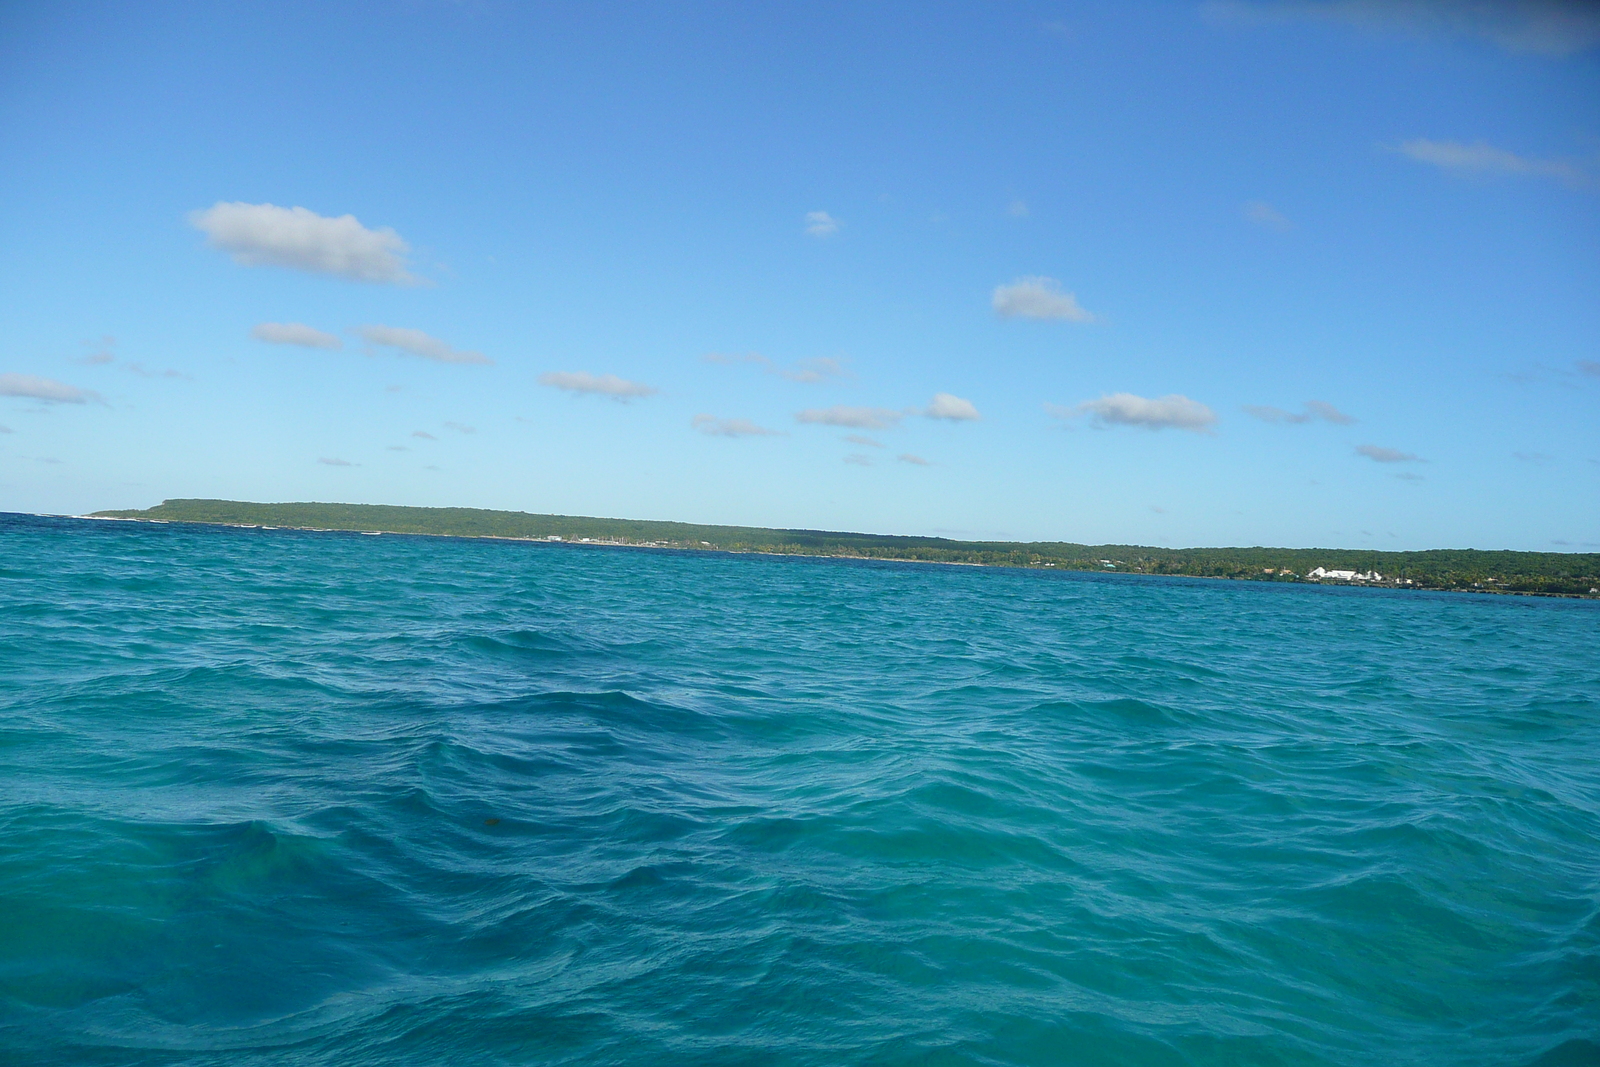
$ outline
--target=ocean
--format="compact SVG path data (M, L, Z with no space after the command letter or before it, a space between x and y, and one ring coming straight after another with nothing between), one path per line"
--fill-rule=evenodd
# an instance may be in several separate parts
M1600 1063L1600 602L434 538L89 521L0 515L0 1064L602 1065L1572 1065Z

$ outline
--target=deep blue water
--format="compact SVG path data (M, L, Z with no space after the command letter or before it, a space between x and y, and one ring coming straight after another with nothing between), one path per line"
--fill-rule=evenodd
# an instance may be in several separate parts
M0 1062L11 1064L1220 1064L1595 1064L1600 1050L1600 603L454 540L0 517Z

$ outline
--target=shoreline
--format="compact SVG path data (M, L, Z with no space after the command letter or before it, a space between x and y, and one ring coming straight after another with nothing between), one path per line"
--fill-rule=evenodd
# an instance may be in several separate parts
M268 532L283 530L312 533L337 533L374 536L431 537L585 548L621 548L703 552L730 555L991 568L1049 572L1109 574L1143 578L1189 578L1271 584L1427 593L1458 593L1472 595L1519 596L1582 600L1600 600L1596 593L1488 588L1446 588L1412 583L1329 580L1299 577L1256 577L1249 575L1158 573L1122 569L1063 566L1052 563L995 563L982 561L925 559L840 552L793 552L657 541L648 542L507 535L365 529L343 527L271 525L199 519L162 519L146 516L92 514L45 517L168 525L189 525L261 530Z

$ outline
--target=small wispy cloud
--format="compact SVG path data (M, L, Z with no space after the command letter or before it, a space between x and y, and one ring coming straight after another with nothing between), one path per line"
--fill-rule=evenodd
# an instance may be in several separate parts
M1600 361L1588 360L1578 360L1575 365L1579 373L1588 376L1600 377Z
M906 453L902 453L896 457L899 461L913 465L922 466L931 466L930 461L914 454Z
M1468 173L1531 176L1554 178L1574 187L1593 185L1589 176L1571 163L1560 160L1530 158L1480 142L1469 144L1418 138L1398 145L1398 152L1412 159L1458 173Z
M991 301L994 310L1000 317L1087 323L1095 321L1095 316L1078 304L1075 294L1063 290L1058 280L1042 276L1029 276L1016 279L1013 283L997 286L993 291Z
M1028 204L1023 199L1013 199L1007 206L1006 212L1009 217L1016 218L1026 218L1030 213Z
M467 435L476 433L475 427L451 421L447 421L443 425L447 428L462 434Z
M397 445L386 446L386 450L397 452L405 452L410 450L407 446Z
M1379 463L1389 464L1413 462L1422 462L1417 455L1386 447L1369 444L1363 444L1355 448L1356 454L1369 458Z
M1245 203L1242 208L1243 216L1249 221L1259 226L1279 232L1286 232L1292 228L1290 220L1268 203L1258 200Z
M787 380L802 383L816 383L834 379L847 378L851 376L840 360L830 357L817 357L798 361L790 367L774 367L772 372Z
M97 342L91 341L83 342L86 346L96 349L73 361L83 365L105 365L114 362L114 357L112 350L116 343L114 336L107 335L100 338Z
M636 398L648 397L660 391L655 387L621 378L613 374L594 375L584 372L548 372L540 376L538 380L541 385L560 389L581 395L588 394L605 396L623 402Z
M840 228L840 222L825 211L812 211L806 213L804 220L806 233L813 237L824 238L835 234Z
M5 396L34 399L48 403L68 403L79 404L102 400L98 393L46 378L23 374L7 373L0 375L0 396Z
M704 362L722 365L749 364L761 366L770 374L793 382L813 384L835 379L844 379L853 377L842 361L832 357L818 357L799 360L786 367L759 353L751 352L738 354L708 353L702 357Z
M843 457L843 462L848 464L866 467L873 465L873 458L864 454L851 454Z
M437 441L438 439L435 435L423 430L417 430L410 435L414 438L432 441Z
M350 467L357 465L341 458L333 457L321 457L318 461L320 464L337 467Z
M1565 56L1587 51L1600 43L1600 10L1584 0L1209 0L1202 8L1213 19L1249 22L1290 19L1344 23L1364 30L1393 31L1420 37L1457 34L1485 39L1513 53Z
M404 256L410 248L393 228L368 229L351 214L328 218L303 207L284 208L268 203L219 202L210 208L190 213L189 223L206 234L210 245L229 254L235 263L246 266L274 266L314 273L328 274L363 282L414 286L424 281L408 271Z
M947 393L936 393L925 412L926 417L951 421L978 421L982 416L970 401Z
M843 439L849 442L863 447L886 448L884 444L872 438L858 434L849 434Z
M721 436L734 438L752 436L779 436L780 432L763 427L748 419L736 418L719 418L706 414L696 414L690 423L694 429L711 436Z
M1548 454L1533 452L1524 452L1518 451L1512 453L1513 457L1522 462L1540 466L1548 465L1555 458Z
M1045 409L1058 418L1090 417L1095 425L1101 428L1118 425L1134 426L1152 430L1171 428L1206 434L1217 421L1215 413L1206 405L1175 393L1157 398L1147 398L1127 393L1117 393L1081 403L1072 408L1063 408L1048 404Z
M0 425L0 434L10 434L14 432L9 426Z
M1303 424L1319 419L1332 423L1343 425L1353 424L1358 420L1342 412L1332 405L1324 402L1312 400L1305 403L1301 412L1291 412L1271 406L1245 405L1243 410L1254 417L1263 421L1278 423Z
M172 368L161 370L154 370L147 368L140 362L133 362L125 365L126 370L140 377L170 379L193 380L192 376Z
M342 339L334 335L297 322L283 323L263 322L251 328L249 336L266 343L280 345L290 345L316 349L337 350L343 347Z
M799 423L829 425L847 428L881 430L897 425L904 416L903 412L881 408L836 405L831 407L807 409L796 414L795 418Z
M420 330L382 325L366 325L357 329L357 334L370 344L391 348L417 357L448 364L492 365L493 361L477 351L457 350L447 343Z

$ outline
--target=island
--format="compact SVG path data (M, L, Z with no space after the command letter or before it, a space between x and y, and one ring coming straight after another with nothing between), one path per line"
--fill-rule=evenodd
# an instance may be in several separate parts
M580 546L618 546L1125 573L1424 590L1442 590L1600 598L1600 554L1452 549L1400 552L1365 549L1185 548L1045 542L959 541L948 538L692 524L680 522L555 515L479 509L306 502L262 503L200 499L171 499L149 509L97 511L88 518L227 525L242 527L506 539Z

